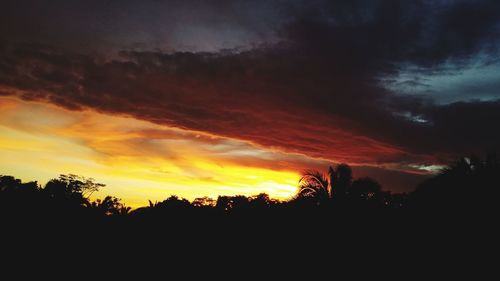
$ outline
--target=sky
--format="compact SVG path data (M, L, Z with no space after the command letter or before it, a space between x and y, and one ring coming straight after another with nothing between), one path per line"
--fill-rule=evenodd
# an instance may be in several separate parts
M353 165L355 177L370 176L381 182L385 189L397 192L410 191L421 181L458 156L500 150L500 132L496 126L500 121L500 2L492 0L418 0L412 1L378 0L328 1L316 0L236 1L166 0L51 0L5 0L0 14L0 174L11 174L26 180L46 181L62 173L73 173L94 178L108 185L102 192L120 197L135 207L175 194L191 199L202 196L267 193L274 197L284 199L294 194L300 173L305 169L325 170L329 164L344 162Z

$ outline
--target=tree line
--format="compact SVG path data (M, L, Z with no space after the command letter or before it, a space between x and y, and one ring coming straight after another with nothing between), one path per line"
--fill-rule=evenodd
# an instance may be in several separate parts
M192 201L173 195L160 202L149 202L149 206L142 207L134 210L122 203L119 198L108 196L102 199L91 200L91 195L106 186L93 179L71 174L61 175L41 186L36 182L24 182L12 176L0 176L0 208L2 216L75 217L90 219L101 219L111 217L123 219L130 218L139 219L151 217L179 218L190 217L245 216L296 214L313 212L337 214L344 213L351 214L355 213L370 214L416 212L424 213L433 212L467 212L483 210L487 208L495 207L500 183L500 157L496 154L489 154L483 158L475 156L461 158L448 166L435 176L419 184L415 191L408 193L392 193L384 190L378 182L370 178L354 178L351 167L345 163L329 167L326 173L311 170L305 171L299 181L296 195L285 201L276 200L263 193L253 196L220 196L215 199L207 197L197 198Z

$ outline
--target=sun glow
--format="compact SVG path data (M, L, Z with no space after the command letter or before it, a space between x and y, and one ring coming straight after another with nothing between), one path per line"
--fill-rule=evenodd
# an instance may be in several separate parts
M44 181L57 177L61 173L72 173L95 178L99 182L108 185L94 196L100 197L109 194L123 199L126 204L135 207L146 205L148 200L160 201L173 194L190 199L206 196L215 197L219 195L253 195L264 191L272 197L282 199L289 197L295 193L298 173L292 169L272 169L274 157L279 155L237 140L222 138L201 133L162 126L126 117L111 116L89 111L69 111L48 104L22 101L11 98L0 98L0 154L0 174L14 175L25 180L40 179ZM245 159L244 164L238 162L243 156Z

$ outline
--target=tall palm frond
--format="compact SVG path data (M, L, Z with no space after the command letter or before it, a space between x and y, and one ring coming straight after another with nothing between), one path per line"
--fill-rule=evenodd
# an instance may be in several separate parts
M303 172L302 176L299 180L299 184L298 197L314 197L320 200L327 200L330 196L328 180L325 175L324 175L318 171L312 170L307 170Z

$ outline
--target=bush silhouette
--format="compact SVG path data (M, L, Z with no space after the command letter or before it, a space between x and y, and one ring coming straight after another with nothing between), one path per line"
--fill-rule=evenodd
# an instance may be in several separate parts
M120 199L112 196L96 199L90 196L105 186L90 178L69 174L51 180L43 187L36 182L24 182L12 176L0 176L0 215L4 218L20 221L37 222L54 222L58 225L89 223L103 223L107 225L136 223L150 227L183 223L187 225L195 225L202 226L245 222L254 227L267 222L270 226L282 223L291 226L297 223L320 221L330 221L329 218L336 218L336 222L370 218L375 219L390 218L396 216L404 221L416 216L425 215L429 218L438 214L459 217L493 214L496 210L498 194L500 186L500 158L495 154L490 154L483 158L474 156L464 157L454 162L435 176L421 183L414 192L407 194L395 194L385 191L379 183L370 178L362 178L354 179L352 170L348 165L344 164L329 168L326 174L315 171L305 171L298 184L297 194L289 200L283 201L276 200L263 193L248 197L243 195L227 196L222 195L215 199L207 197L197 198L191 202L173 195L160 202L152 202L147 206L133 210L122 203Z

